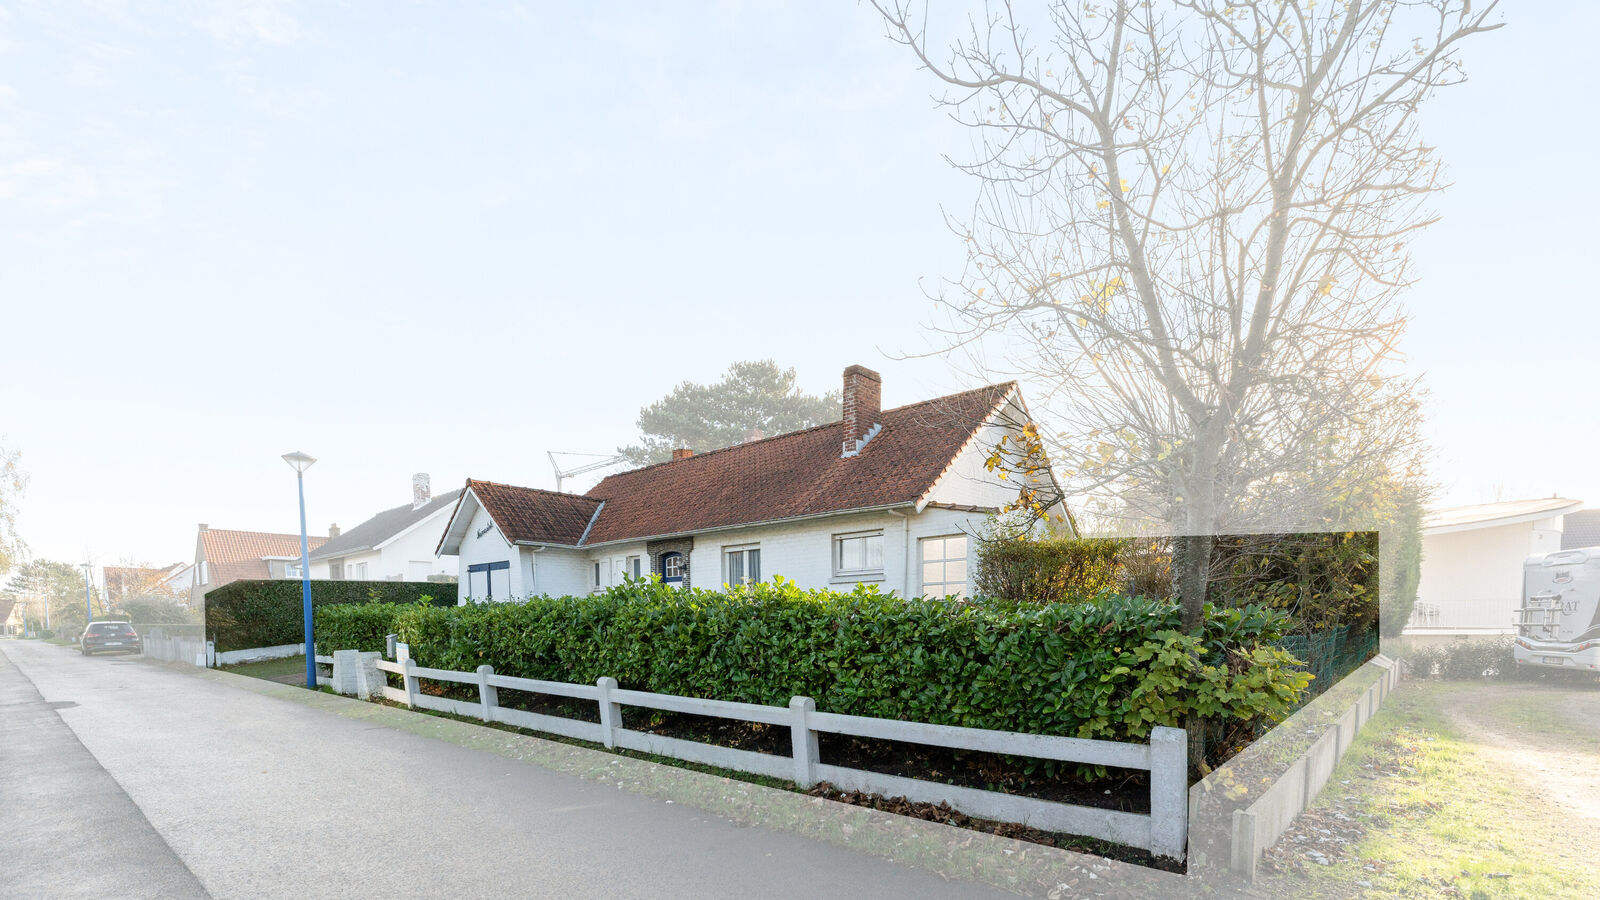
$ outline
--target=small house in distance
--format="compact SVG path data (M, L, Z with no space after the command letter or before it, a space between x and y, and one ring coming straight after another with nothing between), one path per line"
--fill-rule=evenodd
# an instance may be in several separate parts
M195 561L191 569L190 602L196 608L202 608L204 594L214 588L242 579L280 579L301 577L301 546L299 534L268 533L211 528L202 522L198 527ZM312 534L308 539L308 548L314 552L329 538Z
M608 476L583 496L469 479L450 517L437 552L459 557L459 600L493 600L594 591L653 573L669 584L713 588L785 577L807 588L830 587L848 590L863 582L906 595L968 595L976 567L975 535L986 517L1015 501L1023 482L1001 478L984 464L1002 435L1019 432L1030 420L1015 382L995 385L888 410L881 410L881 377L865 367L851 366L844 371L842 417L838 422L699 454L678 450L671 461Z
M347 531L332 529L327 541L310 554L313 579L344 580L411 581L449 580L456 576L457 562L453 556L435 556L438 539L461 491L457 489L435 497L431 496L430 478L425 472L412 477L412 499L410 503L382 511Z

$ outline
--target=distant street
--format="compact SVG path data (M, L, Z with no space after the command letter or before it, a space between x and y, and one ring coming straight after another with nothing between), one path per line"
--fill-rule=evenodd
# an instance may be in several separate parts
M972 897L989 891L788 834L735 825L704 812L367 721L337 715L132 659L79 656L68 648L0 639L0 897L240 897Z

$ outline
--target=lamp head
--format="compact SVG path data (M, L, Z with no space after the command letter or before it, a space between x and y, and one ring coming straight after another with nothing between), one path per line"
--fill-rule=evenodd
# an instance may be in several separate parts
M294 468L297 474L301 474L315 462L315 458L300 451L296 451L282 455L282 457L290 466Z

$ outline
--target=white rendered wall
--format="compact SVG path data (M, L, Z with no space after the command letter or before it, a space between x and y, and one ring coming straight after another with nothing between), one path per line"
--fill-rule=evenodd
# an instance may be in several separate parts
M370 577L374 580L426 581L429 574L457 575L459 567L456 556L433 556L447 525L453 508L447 504L380 549L378 563L368 568L374 572ZM413 563L425 564L426 570L419 578L413 570Z
M469 567L478 564L504 561L511 563L509 571L510 597L520 597L526 595L523 584L524 570L519 553L507 541L497 527L492 527L492 520L480 505L474 510L461 542L460 553L457 558L458 586L458 602L466 602L470 588ZM487 529L480 538L479 530Z
M1561 518L1551 520L1424 535L1417 600L1421 604L1438 604L1440 616L1430 627L1441 629L1455 626L1476 628L1493 626L1511 632L1515 609L1521 602L1523 563L1528 556L1559 549Z

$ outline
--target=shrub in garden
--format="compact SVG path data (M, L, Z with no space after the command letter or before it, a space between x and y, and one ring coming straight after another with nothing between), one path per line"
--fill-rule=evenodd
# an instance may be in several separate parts
M1459 641L1441 645L1414 647L1404 656L1415 677L1435 677L1450 680L1509 679L1518 674L1513 654L1514 641L1510 637L1484 641Z
M486 662L502 674L580 684L610 675L627 689L782 706L794 695L809 695L825 711L961 726L1118 740L1144 740L1154 725L1180 726L1190 712L1248 731L1277 720L1293 708L1310 680L1289 654L1272 646L1285 624L1282 614L1257 608L1212 610L1202 636L1180 634L1178 608L1168 601L1101 595L1092 602L1040 604L1000 600L904 599L864 585L849 593L808 591L782 579L725 593L670 588L655 581L637 581L593 595L439 608L412 605L397 609L391 626L421 665L467 672Z
M320 652L327 654L335 650L385 651L387 634L393 633L394 622L401 611L415 604L397 603L370 603L366 604L330 604L314 609L315 639Z

